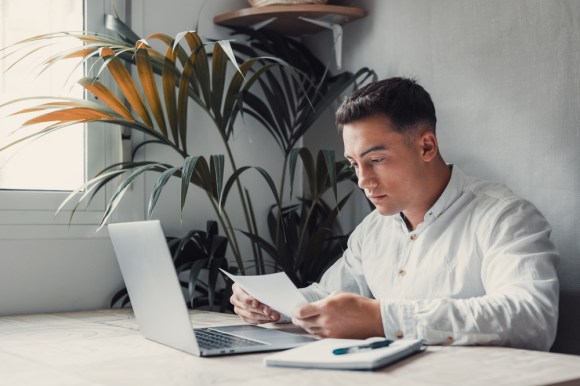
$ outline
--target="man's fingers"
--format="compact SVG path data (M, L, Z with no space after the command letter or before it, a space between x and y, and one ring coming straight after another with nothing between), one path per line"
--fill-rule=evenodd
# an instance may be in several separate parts
M294 311L292 321L294 324L302 328L309 333L323 337L328 337L329 334L326 323L327 318L324 315L326 306L328 302L328 298L298 307Z
M319 325L318 320L318 316L302 319L296 317L296 316L292 318L292 323L297 326L300 327L310 334L317 335L321 337L325 337L325 332L323 328Z
M319 302L312 302L314 303L307 304L297 307L294 311L293 315L295 318L302 319L310 318L314 316L316 316L320 314Z
M230 301L235 307L242 309L250 310L255 313L260 313L264 315L269 316L273 311L267 306L259 302L248 294L240 287L234 284L237 288L232 287L233 291Z
M276 312L270 309L269 308L267 313L263 312L265 311L260 312L257 310L251 309L235 306L234 308L234 312L246 321L254 324L259 323L264 323L278 321L280 317L279 313Z
M234 283L232 287L233 293L232 297L237 300L237 301L250 307L254 307L254 308L259 306L259 302L255 299L252 297L245 291L235 283Z
M304 329L310 333L314 333L313 327L317 327L317 321L319 314L318 306L317 308L315 303L317 302L305 305L295 308L292 319L292 323Z
M268 322L272 321L270 315L265 315L258 313L252 311L244 308L234 307L234 312L239 316L245 321L249 323L255 324Z
M269 307L259 302L251 296L235 283L232 286L233 293L229 300L234 307L234 312L239 315L241 319L248 323L255 324L273 322L280 320L280 314L276 312Z

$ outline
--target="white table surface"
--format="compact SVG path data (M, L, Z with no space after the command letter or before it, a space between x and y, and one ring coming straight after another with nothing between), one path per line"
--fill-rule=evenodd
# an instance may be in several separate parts
M0 317L0 385L238 385L242 386L303 385L330 386L353 385L492 385L580 385L580 356L549 353L496 347L451 347L431 346L427 351L377 371L370 372L279 368L265 367L261 362L266 353L204 358L189 355L145 339L140 335L131 311L115 309L84 312L46 314ZM192 311L195 327L241 323L237 316L199 311Z

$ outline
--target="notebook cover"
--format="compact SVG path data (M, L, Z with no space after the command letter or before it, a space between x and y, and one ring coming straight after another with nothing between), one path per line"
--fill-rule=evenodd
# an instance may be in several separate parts
M390 346L376 349L341 355L333 355L333 349L347 347L365 343L365 340L342 339L328 339L321 339L321 340L296 348L270 355L264 358L264 364L268 366L333 369L354 370L371 370L382 367L400 360L413 354L425 350L426 346L424 340L414 340L408 339L395 341Z

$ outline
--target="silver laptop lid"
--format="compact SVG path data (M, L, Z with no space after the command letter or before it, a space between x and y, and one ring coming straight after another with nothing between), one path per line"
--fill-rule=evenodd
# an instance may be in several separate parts
M162 344L170 346L195 355L200 355L200 351L194 335L183 295L161 225L158 220L136 222L109 224L108 228L134 312L142 334L147 338Z

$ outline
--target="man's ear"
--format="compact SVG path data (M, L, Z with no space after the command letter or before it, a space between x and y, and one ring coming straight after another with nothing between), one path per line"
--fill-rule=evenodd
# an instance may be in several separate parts
M438 145L436 136L434 132L430 131L424 131L419 137L419 144L421 153L421 157L422 157L424 161L429 162L437 156L438 152Z

